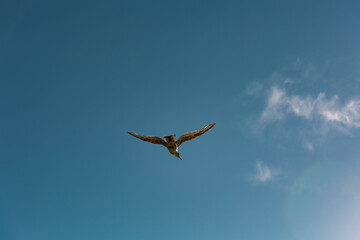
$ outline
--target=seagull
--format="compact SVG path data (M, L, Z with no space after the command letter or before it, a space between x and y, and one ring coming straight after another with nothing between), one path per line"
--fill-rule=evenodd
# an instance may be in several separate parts
M127 133L130 134L130 135L139 139L155 144L160 144L166 147L171 154L177 157L181 160L182 160L178 151L178 147L183 143L187 141L191 140L203 134L212 128L216 123L212 123L214 124L210 124L199 130L188 132L182 135L175 141L176 134L175 136L175 134L167 136L164 136L163 139L159 137L155 136L145 136L130 132Z

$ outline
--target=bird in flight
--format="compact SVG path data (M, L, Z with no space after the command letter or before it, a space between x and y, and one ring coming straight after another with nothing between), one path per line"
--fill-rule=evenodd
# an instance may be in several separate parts
M160 144L164 146L168 149L171 154L177 157L181 160L182 160L178 151L178 147L183 143L187 141L191 140L203 134L212 128L216 123L212 123L214 124L210 124L199 130L188 132L182 135L175 141L176 134L172 134L174 135L165 136L162 138L155 136L145 136L130 132L128 132L128 134L144 141L146 141L155 144Z

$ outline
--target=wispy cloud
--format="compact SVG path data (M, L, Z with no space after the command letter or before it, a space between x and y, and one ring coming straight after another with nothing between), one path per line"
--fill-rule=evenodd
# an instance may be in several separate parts
M253 83L245 89L246 94L251 95L255 95L262 91L264 86L260 83L259 82L255 82Z
M263 122L269 122L274 120L278 120L283 118L283 109L285 105L286 101L285 98L286 96L284 91L276 87L273 87L269 96L267 100L267 105L265 109L262 113L260 119Z
M292 114L294 115L310 121L319 121L328 128L335 128L341 130L346 130L352 128L360 128L360 99L354 98L342 104L340 102L339 97L335 95L330 98L326 97L325 93L321 92L315 97L307 96L300 96L288 94L285 88L281 88L276 86L273 86L267 99L265 108L261 114L259 121L264 124L265 124L282 119L288 114Z
M262 182L264 183L269 181L273 179L273 173L271 169L266 165L262 162L261 161L257 161L256 164L256 172L253 176L253 179L257 182Z
M313 144L309 143L310 142L305 142L304 145L304 147L308 150L312 152L313 150L314 152L314 148Z

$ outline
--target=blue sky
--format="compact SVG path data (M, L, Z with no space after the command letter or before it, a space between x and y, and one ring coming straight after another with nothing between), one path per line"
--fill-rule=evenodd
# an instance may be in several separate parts
M356 1L38 1L1 1L0 6L0 224L0 238L11 240L67 239L71 240L120 239L134 240L145 239L233 240L237 239L258 240L358 240L360 220L360 131L360 4ZM195 130L215 121L218 125L202 136L179 147L183 162L169 154L165 148L140 141L128 135L127 131L148 135L162 136Z

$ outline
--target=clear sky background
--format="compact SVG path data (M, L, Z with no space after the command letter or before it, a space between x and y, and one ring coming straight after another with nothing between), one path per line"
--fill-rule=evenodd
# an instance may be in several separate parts
M119 240L184 240L356 240L360 239L360 16L360 3L356 1L78 1L18 1L2 0L0 7L0 240ZM126 132L162 136L195 130L214 122L218 125L202 136L179 147L183 162L169 154L164 147L144 142L130 136Z

